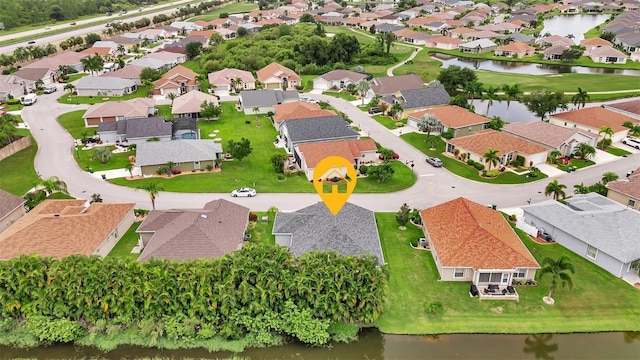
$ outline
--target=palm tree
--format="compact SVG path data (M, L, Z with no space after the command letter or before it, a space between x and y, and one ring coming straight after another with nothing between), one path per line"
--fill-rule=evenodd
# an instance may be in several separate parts
M36 89L40 90L42 89L44 85L44 81L42 79L38 79L35 83Z
M562 197L563 200L566 196L566 192L564 190L567 186L564 184L559 183L557 179L555 179L547 185L544 192L545 196L553 195L554 200L558 200L559 197Z
M242 89L243 82L241 78L239 77L238 77L233 80L233 86L236 93L238 93L240 89Z
M558 156L559 158L562 154L561 152L557 150L554 150L550 152L548 157L548 161L553 164L556 164L557 162Z
M173 106L174 99L177 97L177 94L172 92L171 91L168 95L167 93L167 98L171 100L171 106Z
M548 257L543 259L543 266L540 272L540 278L544 277L547 273L551 275L551 283L549 288L548 297L550 297L555 290L559 282L564 287L572 289L574 285L572 275L575 274L575 269L569 258L565 254L557 260L554 260Z
M401 117L404 110L401 104L396 104L398 103L394 104L393 105L389 111L394 119L399 120Z
M258 116L260 109L258 106L256 106L252 108L253 111L256 115L256 119L255 117L256 122L258 120Z
M503 85L502 89L506 97L507 108L506 111L505 120L509 121L508 120L508 115L510 104L512 100L517 100L523 93L518 83L516 83L512 85L506 85L508 84Z
M590 100L590 97L586 91L583 91L579 86L578 88L578 92L577 92L573 95L571 99L573 104L579 108L580 108L580 104L583 108L588 100Z
M128 163L125 165L125 169L130 173L130 177L133 177L132 170L133 172L134 166L132 163Z
M602 183L606 185L609 181L610 182L618 180L619 176L615 173L610 171L606 172L605 172L602 177Z
M574 154L584 160L588 159L592 157L596 154L596 150L590 145L586 143L581 143L574 149Z
M495 87L491 86L485 90L484 99L487 100L487 107L485 116L488 116L489 111L491 106L493 106L494 100L497 100L498 102L502 102L501 101L498 96L497 93L499 89Z
M56 176L53 176L46 179L39 178L36 183L36 188L41 188L46 192L47 196L55 192L67 193L67 186L65 182L61 180Z
M362 105L364 105L364 102L366 95L370 89L370 85L368 81L363 79L356 84L356 89L359 93L361 97L362 101Z
M473 103L475 96L482 98L483 92L484 92L484 88L482 83L474 80L474 81L467 83L465 87L465 91L468 95L470 100L470 106L473 107Z
M528 346L523 349L523 353L533 353L536 359L548 360L552 360L555 358L548 353L554 352L558 350L558 343L550 344L546 343L551 340L553 335L551 334L535 334L533 335L529 335L525 340L525 345Z
M110 149L106 147L102 146L103 147L96 147L93 152L91 156L91 160L98 161L102 164L104 164L112 157L112 153Z
M121 57L118 57L115 61L115 62L118 66L118 69L120 69L124 68L126 64L125 60Z
M75 91L76 87L72 84L71 83L68 83L64 86L64 90L68 91L71 94Z
M121 56L125 54L126 50L125 46L122 44L118 44L117 49L117 50Z
M497 166L499 162L499 158L497 154L499 153L499 150L496 150L489 148L488 149L483 155L484 161L488 164L488 168L487 171L491 171L491 166Z
M586 194L590 192L588 186L584 185L584 183L582 183L574 185L574 194Z
M147 79L143 80L143 85L147 90L147 95L151 94L152 89L154 85L154 84L150 79Z
M607 136L611 139L614 133L614 131L611 127L607 126L602 126L600 129L598 134L604 134L603 139L601 142L601 148L604 149L606 148L606 144Z
M198 74L194 79L194 81L200 85L200 89L202 89L203 84L207 81L207 75L203 74Z
M155 182L150 182L139 188L146 191L147 191L151 200L152 205L152 209L155 210L155 200L158 195L159 197L159 192L164 190L164 188L163 188Z

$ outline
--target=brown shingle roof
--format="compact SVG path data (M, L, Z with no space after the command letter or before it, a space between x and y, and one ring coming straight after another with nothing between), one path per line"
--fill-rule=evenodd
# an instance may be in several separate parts
M129 65L114 71L109 71L102 74L99 76L114 77L133 79L140 79L140 74L144 67L135 65Z
M215 86L225 85L229 85L231 81L237 78L241 79L243 83L251 83L256 81L252 74L248 71L232 68L226 68L219 71L213 72L208 74L208 79L211 85L217 85Z
M340 156L351 162L353 164L355 164L355 158L359 158L362 156L362 152L376 151L377 149L375 142L371 139L361 139L359 140L345 140L311 143L299 144L298 148L304 157L306 166L309 168L314 168L323 159L329 156Z
M296 80L301 81L300 77L292 70L286 67L275 62L268 65L257 71L257 77L260 82L263 82L267 80L271 77L275 77L279 78L286 77L290 80Z
M515 42L504 45L498 47L497 50L506 51L522 52L535 50L536 49L522 42Z
M579 133L592 138L598 138L598 134L591 133L577 128L568 128L542 121L524 122L523 123L519 122L505 125L502 130L505 132L520 136L533 141L547 145L554 148L558 148L569 140L573 136L577 133Z
M476 270L485 269L539 268L538 263L499 212L464 198L459 198L421 211L420 214L442 265L446 267L471 267Z
M630 113L638 115L640 115L640 100L633 100L624 102L619 103L611 104L606 105L606 107L609 107L624 111Z
M349 79L354 82L357 82L366 78L368 75L346 70L339 69L337 70L333 70L319 77L323 79L329 81L334 81L344 79Z
M147 117L149 108L155 105L154 99L150 98L137 98L123 101L111 101L95 104L90 106L82 117L85 118L104 117L123 116L126 118L139 117Z
M410 114L409 117L414 118L419 120L424 114L432 114L441 122L446 126L452 128L457 128L474 125L485 123L489 123L490 119L472 112L459 106L451 105L446 105Z
M177 65L161 76L161 78L155 81L154 84L156 88L162 87L168 83L178 86L181 85L173 80L179 77L183 77L187 79L186 86L192 86L196 84L195 79L198 74L191 70L181 65Z
M99 55L102 57L106 56L112 53L113 49L109 47L91 47L82 51L82 53L87 54L92 56L95 54Z
M640 168L638 168L627 179L620 180L607 183L606 186L608 189L613 190L628 196L636 199L640 199Z
M3 190L0 190L0 220L1 220L16 209L24 204L25 200L17 196L7 192Z
M387 95L395 93L399 91L405 90L422 89L424 83L421 78L414 74L408 74L406 75L375 78L370 82L370 86L374 93L378 95Z
M476 154L484 154L490 148L495 150L499 150L498 155L508 153L513 151L524 154L531 155L549 151L546 147L534 143L503 132L487 129L474 134L448 140L449 143L470 151Z
M595 38L584 39L580 40L580 44L583 46L611 46L612 44L608 41L604 39L597 37L593 37Z
M609 110L599 107L587 107L581 109L552 115L552 117L569 121L599 130L603 126L611 127L616 132L623 131L626 129L622 124L627 121L634 123L638 122L637 120L631 117Z
M62 257L74 254L83 255L92 255L123 220L127 216L133 216L132 211L135 204L120 204L92 203L83 213L85 200L45 200L0 235L0 259L9 259L17 257L23 254L36 254L40 256Z
M150 213L137 230L138 233L147 232L154 233L138 259L142 261L152 258L161 258L176 260L217 257L241 248L244 240L244 234L248 224L249 208L221 199L206 203L203 209L154 210Z
M335 112L328 110L322 110L318 104L302 102L293 102L289 103L285 103L274 106L274 122L278 124L286 120L298 119L302 119L335 115Z

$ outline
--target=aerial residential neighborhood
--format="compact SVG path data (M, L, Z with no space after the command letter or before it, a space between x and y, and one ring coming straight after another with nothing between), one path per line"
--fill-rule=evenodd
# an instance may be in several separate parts
M524 354L555 333L625 332L624 341L633 347L611 356L622 359L640 347L640 151L640 6L637 1L492 2L456 1L339 2L309 0L242 2L180 0L176 2L128 3L123 8L58 15L34 25L3 18L2 29L35 26L20 44L0 33L0 272L0 349L70 343L110 351L121 345L171 349L200 348L238 353L246 349L297 343L320 348L355 342L372 328L383 334L526 334ZM325 171L322 161L333 156L345 161ZM330 195L340 195L342 208L333 214ZM398 352L388 358L414 358L414 354ZM543 359L558 349L549 344Z

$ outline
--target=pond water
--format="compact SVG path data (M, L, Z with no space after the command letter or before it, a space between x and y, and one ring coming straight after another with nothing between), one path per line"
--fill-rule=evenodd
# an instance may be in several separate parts
M640 356L640 333L613 333L534 335L444 335L435 337L421 336L384 335L374 330L369 330L362 333L359 341L351 344L337 344L329 348L310 348L295 344L279 347L263 349L251 349L237 355L235 359L302 359L306 360L347 359L367 359L371 360L396 359L410 360L417 359L521 359L525 360L548 359L614 359L621 360L632 359L637 360ZM173 351L168 351L131 347L122 347L105 354L93 348L76 348L65 344L43 348L24 350L14 349L0 346L0 359L27 358L38 359L132 359L156 357L177 359L184 358L215 359L226 359L234 356L229 353L211 353L200 349Z
M544 20L544 25L543 30L539 33L542 35L548 32L554 35L566 36L573 35L575 44L579 44L580 40L584 39L584 33L593 28L603 23L612 16L608 14L595 14L593 15L581 14L575 15L562 15Z

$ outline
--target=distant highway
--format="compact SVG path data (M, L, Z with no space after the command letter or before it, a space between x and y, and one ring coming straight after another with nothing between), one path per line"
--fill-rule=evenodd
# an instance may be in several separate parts
M45 31L52 31L58 29L69 29L65 32L34 39L35 43L30 45L46 46L49 43L58 43L71 37L79 36L83 36L89 33L96 33L102 36L102 32L105 28L105 24L123 18L115 14L111 16L104 16L88 19L76 21L76 26L69 25L73 20L56 25L51 25L49 30L44 30L45 27L13 34L0 36L0 42L23 37L36 35ZM178 0L170 4L154 5L157 7L166 9L155 12L123 19L124 22L132 22L146 17L150 19L154 16L161 14L169 15L174 12L179 5L185 3L191 2L194 0ZM0 46L0 53L5 54L12 54L16 48L28 46L27 41L31 40L27 40L16 43ZM94 23L101 20L102 24L88 27L80 28L82 24ZM176 5L167 9L166 7L170 5ZM128 13L130 14L138 10L132 10ZM145 10L149 10L148 6Z

